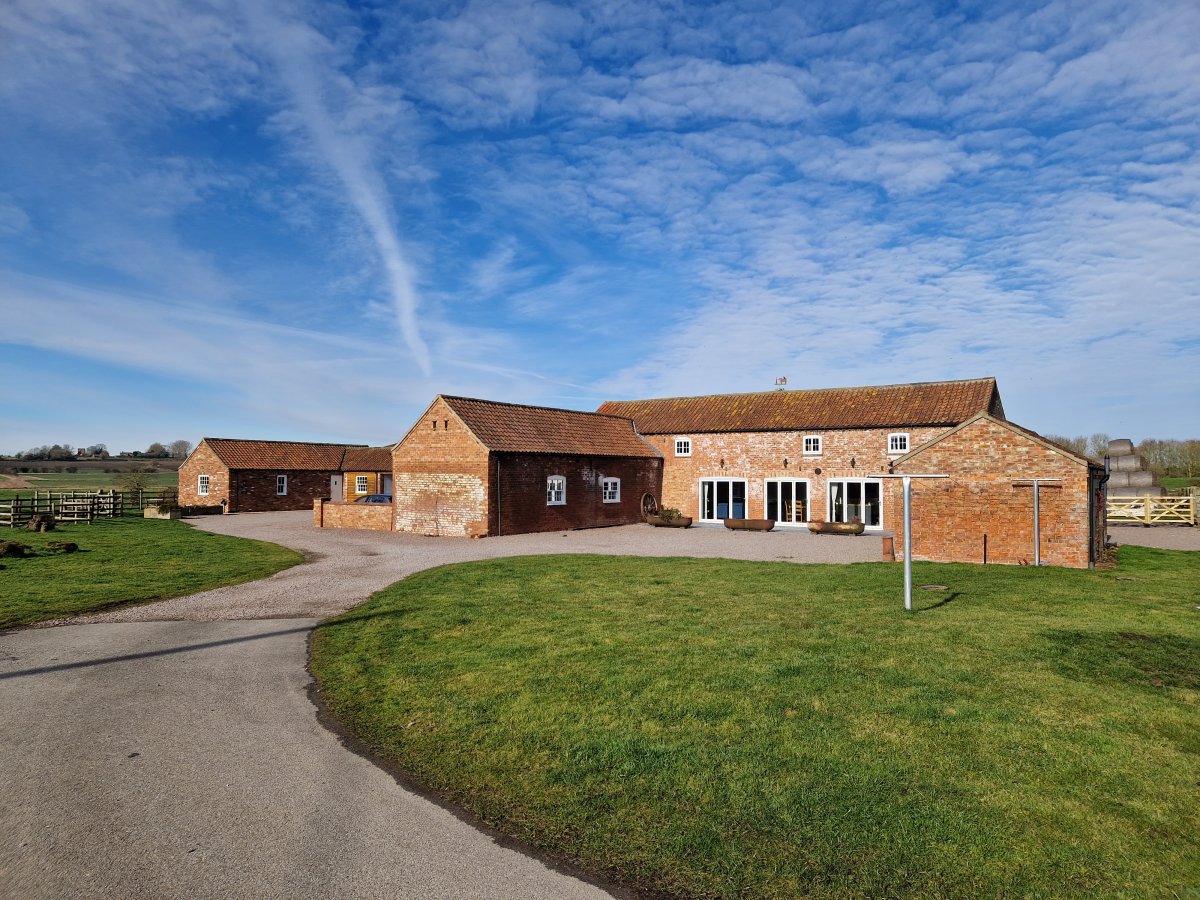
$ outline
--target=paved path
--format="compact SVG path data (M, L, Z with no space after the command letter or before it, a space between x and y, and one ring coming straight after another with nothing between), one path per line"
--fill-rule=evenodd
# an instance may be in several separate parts
M312 561L262 581L91 617L83 624L0 633L0 897L295 898L576 898L608 896L601 890L511 848L404 788L383 771L345 749L317 719L306 668L306 637L318 618L348 608L386 584L427 566L476 558L550 552L631 553L829 561L878 558L879 538L815 537L798 533L736 534L719 529L657 530L643 526L472 541L312 529L307 514L281 513L194 520L213 531L274 540L305 552Z
M1200 551L1200 527L1165 525L1142 526L1138 525L1109 525L1108 530L1109 539L1119 544L1126 544L1167 549Z

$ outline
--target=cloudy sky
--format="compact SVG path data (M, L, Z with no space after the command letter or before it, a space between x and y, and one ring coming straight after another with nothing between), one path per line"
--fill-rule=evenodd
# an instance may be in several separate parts
M385 442L397 439L437 392L591 409L605 399L770 389L779 375L796 388L997 376L1010 418L1039 431L1184 438L1200 434L1200 6L1193 0L939 3L359 2L260 0L5 0L0 13L0 452L54 441L125 448L204 435Z

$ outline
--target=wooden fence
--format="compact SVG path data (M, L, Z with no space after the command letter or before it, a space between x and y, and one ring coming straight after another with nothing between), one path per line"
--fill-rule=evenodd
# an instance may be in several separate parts
M1157 524L1185 524L1195 526L1197 522L1197 497L1193 495L1181 497L1166 497L1108 498L1106 512L1107 521L1114 524L1135 523L1146 525Z
M38 513L51 513L59 523L91 523L98 518L113 518L131 514L139 514L145 506L158 506L162 502L175 503L177 494L169 488L155 491L62 491L34 491L30 497L18 496L10 500L0 500L0 527L23 527Z

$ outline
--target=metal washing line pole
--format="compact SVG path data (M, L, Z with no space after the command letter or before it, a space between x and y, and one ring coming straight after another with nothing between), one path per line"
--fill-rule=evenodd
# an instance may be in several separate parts
M949 478L947 474L905 474L901 475L889 474L870 475L873 478L902 478L903 494L904 554L904 606L907 611L912 611L912 554L911 523L911 480L915 478L940 479Z
M1016 486L1022 486L1026 484L1031 484L1033 488L1034 566L1038 568L1041 564L1040 551L1040 511L1039 486L1044 483L1053 482L1062 482L1061 478L1026 478L1022 479L1014 479L1012 483Z

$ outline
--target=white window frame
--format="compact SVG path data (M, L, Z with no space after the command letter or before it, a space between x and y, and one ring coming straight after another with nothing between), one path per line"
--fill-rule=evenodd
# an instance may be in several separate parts
M823 454L823 436L819 435L805 435L802 439L802 451L804 456L818 456ZM812 445L810 450L810 441Z
M690 437L676 437L674 443L676 457L690 457L692 454L692 441Z
M877 486L879 498L879 521L865 525L866 530L873 531L882 529L885 516L884 511L885 495L881 479L868 478L838 477L828 479L825 486L826 494L826 521L832 522L839 521L849 521L850 516L843 519L836 519L834 515L834 484L840 484L843 492L848 492L848 487L851 482L860 486L860 505L866 507L865 499L868 485ZM848 499L844 496L844 502L848 504Z
M620 503L620 478L601 476L602 503Z
M197 481L197 492L198 496L209 496L210 490L210 476L206 474L199 474Z
M355 475L355 493L360 495L369 493L369 477L366 475Z
M277 477L276 492L276 496L286 496L288 492L288 484L287 486L288 476L285 474L278 474Z
M704 513L704 505L705 497L704 482L712 482L713 500L712 504L714 515L717 511L717 482L727 483L729 487L729 506L732 507L733 484L739 484L742 489L743 517L748 517L750 500L749 481L744 478L740 478L717 476L708 476L698 479L697 486L698 507L697 522L717 523L723 522L723 518L705 518ZM727 512L731 513L735 511L731 507Z
M889 455L902 455L910 451L910 434L906 432L889 433L887 437L887 447ZM904 446L900 448L893 445L899 442L901 438Z
M547 506L566 505L566 477L558 475L552 475L547 477L546 488L547 502Z

